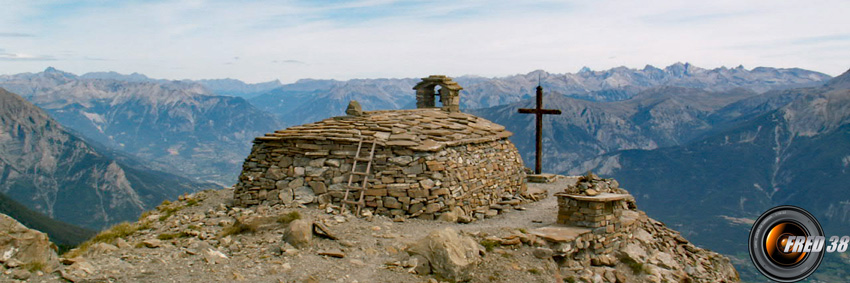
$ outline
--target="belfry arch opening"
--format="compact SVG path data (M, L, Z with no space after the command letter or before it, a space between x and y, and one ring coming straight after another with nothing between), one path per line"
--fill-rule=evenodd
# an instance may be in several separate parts
M455 112L459 111L459 91L463 89L449 77L442 75L433 75L423 79L412 89L416 90L417 108L438 108L450 112Z
M442 92L441 92L443 88L439 85L435 85L435 91L434 91L436 96L434 102L434 107L438 108L442 108L442 102L441 100L442 96Z

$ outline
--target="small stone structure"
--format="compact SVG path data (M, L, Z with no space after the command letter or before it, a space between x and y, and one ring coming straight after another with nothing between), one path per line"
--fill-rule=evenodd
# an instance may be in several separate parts
M611 233L621 228L619 220L623 210L629 208L626 204L626 199L631 195L625 194L619 194L603 193L598 195L592 196L568 194L563 192L554 194L558 200L559 209L556 223L561 224L598 229L600 232Z
M365 208L375 213L394 216L412 216L430 219L452 210L458 217L478 217L491 216L511 207L509 200L526 192L526 176L521 158L516 148L507 138L513 134L503 127L484 119L457 111L459 86L446 76L429 76L416 86L419 109L404 110L356 111L358 105L349 106L350 114L274 132L255 139L252 151L246 159L234 193L235 205L244 207L260 204L317 204L321 207L339 206L344 196L359 142L365 140L363 147L377 143L366 190L353 192L349 199L357 200L360 192L364 194ZM441 84L442 109L433 108L433 87ZM358 162L356 172L365 172L366 162ZM354 174L353 181L359 185L365 176ZM361 151L361 157L369 155L367 148Z
M741 279L729 260L716 253L696 247L679 233L668 228L662 223L648 217L644 212L637 210L634 198L613 179L603 179L589 172L587 175L578 177L577 183L567 186L563 192L556 193L559 205L558 219L556 224L533 229L529 232L534 238L543 240L542 247L534 250L533 256L544 259L551 257L557 265L565 281L601 282L737 282ZM507 239L500 242L505 246ZM566 177L569 180L577 177Z
M611 233L622 228L620 219L624 210L634 208L634 198L625 190L619 187L619 183L612 179L603 179L588 171L587 175L579 177L576 184L569 186L562 192L556 193L559 207L557 219L557 223L567 225L590 228L596 233Z
M534 229L533 233L552 243L554 250L562 253L573 253L577 251L574 247L588 247L587 251L596 254L607 254L615 250L619 250L633 230L635 222L639 215L633 197L625 190L621 188L616 180L600 178L594 174L589 174L579 177L577 183L569 186L562 192L554 193L558 201L557 225Z
M435 101L436 101L435 96L439 95L443 110L451 112L459 112L459 91L463 89L463 88L447 76L441 75L433 75L426 78L423 78L421 82L414 86L413 90L416 90L417 108L433 108L436 106ZM435 86L441 86L439 93L435 92Z

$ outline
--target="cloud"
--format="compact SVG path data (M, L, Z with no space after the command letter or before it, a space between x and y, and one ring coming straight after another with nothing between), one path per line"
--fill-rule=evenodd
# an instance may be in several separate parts
M97 57L96 57L85 56L81 58L84 60L91 61L114 61L114 59L105 58Z
M32 34L25 33L11 32L0 32L0 37L34 37L34 35Z
M271 63L275 63L290 64L307 64L304 62L299 60L295 60L289 59L287 60L272 60Z
M790 44L813 44L842 42L845 43L850 42L850 34L838 34L815 36L810 36L798 38L789 41Z
M740 18L752 17L758 13L756 9L728 7L702 7L695 5L681 8L678 8L640 17L642 21L652 24L665 25L707 25Z
M232 77L255 82L279 79L285 82L307 77L337 79L380 77L417 77L431 74L501 76L541 69L557 73L574 72L585 66L599 70L618 66L641 67L647 65L664 66L683 60L704 68L739 65L805 68L837 75L847 69L849 41L846 27L850 25L850 2L843 0L824 0L815 5L803 1L723 0L701 2L654 0L638 3L627 1L482 0L460 1L441 0L427 1L360 0L338 1L282 1L266 0L250 1L190 0L186 1L81 1L68 4L62 2L16 1L0 11L0 23L6 31L26 31L31 33L0 33L0 37L16 36L26 40L6 40L2 45L9 50L25 50L30 54L50 54L54 56L30 56L2 50L0 60L33 62L4 64L3 72L26 72L44 69L32 60L62 60L62 68L77 73L96 71L140 72L150 76L175 79ZM82 60L78 58L108 58L112 60ZM236 63L222 69L223 62Z
M0 51L0 61L57 61L53 56L33 55L17 53L7 53Z

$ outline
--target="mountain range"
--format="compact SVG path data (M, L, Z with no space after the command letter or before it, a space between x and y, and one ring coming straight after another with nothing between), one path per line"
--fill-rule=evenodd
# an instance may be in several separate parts
M641 70L620 67L602 71L592 71L586 68L577 73L556 74L538 70L529 73L497 78L487 78L475 76L461 76L452 78L465 88L461 91L461 109L480 109L515 103L533 97L537 84L542 84L548 92L588 101L617 101L630 99L642 91L655 87L668 86L695 88L711 92L722 92L744 89L757 93L769 90L815 85L830 77L824 74L800 69L782 69L762 67L748 70L740 66L732 69L727 68L703 69L687 63L676 63L663 69L647 66ZM287 125L303 124L341 114L349 100L357 100L366 110L415 108L415 97L412 88L419 80L415 78L399 79L362 79L345 81L325 80L299 80L248 100L267 112L274 113ZM311 111L301 111L306 108Z
M94 141L152 162L157 169L170 170L203 181L213 181L225 186L232 184L253 137L288 126L307 123L342 114L349 101L356 100L367 110L415 108L413 88L418 79L358 79L345 81L305 79L283 85L276 81L250 85L233 79L188 81L174 81L155 79L136 73L124 75L113 72L89 73L79 76L49 68L43 72L0 76L0 86L18 93L47 111L61 123ZM599 142L581 141L582 137L555 144L551 155L558 158L558 164L547 163L548 170L577 172L584 169L579 163L603 153L624 149L648 149L679 144L700 131L689 127L705 127L704 115L717 107L743 97L756 95L770 89L783 89L817 84L830 77L820 73L799 69L781 69L762 67L749 70L742 67L705 69L686 63L677 63L662 69L648 66L642 69L616 68L604 71L593 71L586 68L575 74L554 74L539 70L526 74L497 78L462 76L454 78L464 87L461 102L466 111L484 113L473 109L510 105L514 107L526 107L536 85L541 83L562 108L572 108L570 121L564 120L567 115L555 118L554 128L583 127L589 136L600 135ZM658 110L673 115L691 115L676 125L652 125L640 123L666 123L649 118ZM625 122L640 108L646 121L635 121L635 125L614 125L603 119L614 117ZM514 115L481 115L504 124L520 123L528 128L528 116L513 122ZM578 105L624 101L617 106L593 107L578 109ZM663 97L667 91L693 92L698 90L706 93L668 96L673 100ZM517 140L522 152L532 152L527 141ZM694 106L682 113L677 110L686 104ZM570 141L582 142L579 150ZM723 93L724 98L713 97L712 93ZM525 154L527 162L534 157ZM247 102L240 97L250 97Z
M17 95L0 88L0 192L23 205L57 220L97 230L107 227L118 222L136 219L141 212L150 209L164 200L173 198L180 194L215 187L211 184L200 182L148 168L134 158L93 145L71 133L41 109Z
M250 149L250 141L255 137L280 128L280 123L271 115L259 110L242 98L216 95L199 83L176 81L135 80L142 75L119 76L128 80L85 78L51 68L35 74L22 74L0 77L0 86L19 94L48 112L58 121L90 140L150 161L155 168L179 173L203 182L216 182L224 186L232 184L241 167L242 161Z
M728 106L718 111L715 116L739 116L733 122L708 132L701 137L680 145L652 150L631 150L612 152L595 159L597 172L615 177L634 186L632 192L645 204L648 212L681 227L684 233L705 243L713 243L717 250L731 252L745 248L746 231L758 215L771 207L784 204L800 206L812 212L824 227L827 235L850 234L850 197L845 197L850 181L850 87L850 71L818 87L769 92ZM738 231L734 237L720 235L729 231Z
M544 120L544 156L543 167L550 172L562 172L573 175L581 174L596 166L594 159L600 155L621 150L636 149L648 150L684 144L714 129L736 121L742 115L753 115L773 108L755 108L784 103L790 98L781 95L761 103L761 94L772 87L774 92L796 87L822 84L831 77L824 74L798 69L777 69L761 67L749 71L740 67L732 69L722 68L707 70L685 64L676 64L661 70L650 66L627 73L625 68L617 68L604 72L583 71L561 77L585 77L602 89L588 93L609 94L595 99L586 95L563 93L570 90L562 86L553 87L542 80L545 89L544 108L561 109L563 114L546 116ZM534 101L529 99L505 105L467 111L503 125L515 134L512 140L517 146L527 164L534 162L533 115L517 115L518 108L535 108ZM605 89L602 84L622 86L617 89ZM530 79L530 74L524 77Z
M279 80L251 84L239 80L229 79L213 79L193 80L185 79L177 81L188 84L196 83L201 85L211 92L216 94L246 98L250 98L282 86ZM167 83L178 82L173 80L157 79L151 78L143 74L135 73L127 75L111 71L109 72L92 72L81 75L80 78L87 79L96 79L135 82Z

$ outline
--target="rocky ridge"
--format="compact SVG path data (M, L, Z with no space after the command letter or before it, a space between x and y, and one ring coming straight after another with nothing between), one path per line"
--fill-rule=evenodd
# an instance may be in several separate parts
M231 206L232 189L187 194L173 203L166 202L142 216L138 222L122 224L105 231L79 248L63 255L63 266L55 273L33 275L33 279L45 281L87 281L91 280L156 282L161 281L342 282L414 282L418 281L519 282L664 282L672 281L730 282L738 279L727 258L695 246L669 228L639 212L634 213L635 232L627 236L627 244L609 254L600 255L584 252L574 258L558 257L557 248L529 231L552 225L556 211L554 198L549 198L498 216L468 224L440 221L409 219L399 222L380 215L358 218L347 214L339 215L312 208L288 208L282 205L241 208ZM576 179L563 178L551 184L529 184L535 188L552 192L561 191ZM591 251L596 243L578 240L570 246L579 251Z

